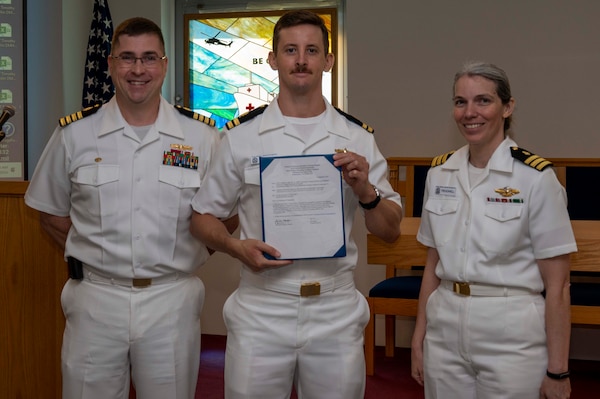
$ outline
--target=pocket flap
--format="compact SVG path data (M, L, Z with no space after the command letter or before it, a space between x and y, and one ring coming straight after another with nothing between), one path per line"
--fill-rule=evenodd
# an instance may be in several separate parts
M259 166L250 166L252 167L245 168L244 171L244 182L247 184L260 185L260 173Z
M178 188L196 188L200 187L200 176L197 170L189 169L167 165L161 165L159 173L159 181Z
M111 182L118 181L119 177L119 165L91 165L89 166L84 166L77 169L72 180L76 183L95 186L99 186Z
M495 220L503 222L508 220L515 219L520 217L522 212L522 205L506 205L494 204L492 205L487 205L485 211L485 215Z
M457 211L459 204L458 200L454 199L433 199L429 198L425 205L425 209L430 212L437 215L443 215L453 213Z

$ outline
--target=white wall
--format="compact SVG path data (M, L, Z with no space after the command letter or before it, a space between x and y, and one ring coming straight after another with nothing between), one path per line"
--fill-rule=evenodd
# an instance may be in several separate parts
M600 97L595 93L600 85L600 52L596 43L600 35L600 3L594 0L507 0L503 1L485 0L404 0L347 0L349 111L375 127L380 145L386 156L433 156L463 144L450 118L453 75L465 60L472 59L496 63L508 73L517 102L515 117L515 134L520 145L546 157L599 157Z
M53 129L61 115L63 101L67 94L63 92L62 79L63 58L62 35L60 27L62 23L62 2L58 0L29 0L26 5L27 23L26 21L27 45L26 53L27 61L27 142L28 172L30 177L33 172L34 168Z

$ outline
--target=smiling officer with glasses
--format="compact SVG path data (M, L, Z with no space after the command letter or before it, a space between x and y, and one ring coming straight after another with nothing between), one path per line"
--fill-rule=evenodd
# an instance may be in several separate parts
M62 353L63 398L94 399L127 398L131 379L139 399L189 399L194 398L199 366L200 340L200 315L204 299L204 285L195 273L210 255L207 247L190 235L191 199L201 185L219 139L213 120L181 107L173 107L160 95L168 64L161 29L153 22L143 18L133 18L123 22L115 31L108 65L116 92L108 103L83 110L61 119L39 162L26 195L26 203L41 212L42 227L65 249L71 277L64 287L61 300L66 321Z

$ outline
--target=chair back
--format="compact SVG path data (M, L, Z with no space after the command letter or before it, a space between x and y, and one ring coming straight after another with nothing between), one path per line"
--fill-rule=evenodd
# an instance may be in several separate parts
M571 254L571 271L584 272L590 272L595 273L600 272L600 221L592 220L573 220L571 221L578 248L578 252Z
M401 236L393 243L388 243L372 234L367 234L367 263L372 264L379 264L386 265L386 279L395 276L397 270L401 269L408 270L413 270L415 266L424 266L427 253L427 248L417 241L417 234L420 222L420 218L414 217L404 217L401 223Z

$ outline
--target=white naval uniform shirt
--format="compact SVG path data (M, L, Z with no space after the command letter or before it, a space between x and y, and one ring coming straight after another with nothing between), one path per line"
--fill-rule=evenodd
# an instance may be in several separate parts
M114 97L95 113L55 131L44 151L33 176L25 197L27 205L40 211L59 216L70 216L73 224L67 238L65 256L74 256L100 273L112 277L135 278L153 278L178 271L188 273L195 271L209 257L206 247L192 237L189 232L192 210L191 199L201 185L219 139L219 132L206 124L183 115L162 97L157 120L141 141L122 116ZM183 151L191 151L198 159L197 169L163 164L164 154L180 145Z
M332 154L337 149L346 149L366 157L370 165L369 179L379 190L382 197L400 204L400 197L391 187L387 179L387 162L378 149L372 134L341 115L327 102L325 114L322 120L322 127L305 142L302 137L297 135L294 129L287 125L275 99L263 113L227 132L222 140L202 190L197 193L192 202L193 209L200 213L208 213L220 218L228 217L236 208L240 219L240 237L262 240L262 213L261 209L259 156L282 156L316 154ZM262 272L263 276L274 276L296 281L331 276L341 272L353 270L357 261L357 251L356 244L350 234L358 200L350 187L344 181L343 186L343 202L347 257L304 260L295 260L292 265Z
M512 157L511 148L517 144L507 137L498 147L489 161L482 179L472 188L469 182L468 167L468 145L457 151L443 164L429 170L426 182L421 223L417 238L424 245L437 249L440 259L435 269L439 279L524 288L540 293L544 288L536 260L552 257L577 251L566 205L566 193L550 167L541 172ZM518 193L505 198L494 190L503 188L516 189Z

